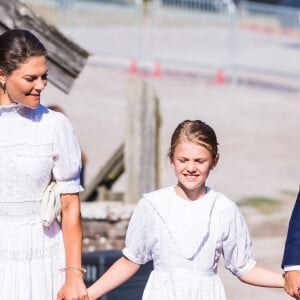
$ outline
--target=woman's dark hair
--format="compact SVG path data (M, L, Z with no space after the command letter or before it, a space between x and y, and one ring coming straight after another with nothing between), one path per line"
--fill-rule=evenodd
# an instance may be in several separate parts
M183 141L187 141L198 144L204 147L211 152L213 160L217 156L218 152L218 144L216 135L213 129L208 125L204 122L200 120L195 120L193 121L189 120L185 120L178 125L173 134L171 140L171 144L168 152L168 156L171 161L173 160L174 152L176 147L179 143Z
M5 75L9 76L15 70L23 63L28 59L32 57L43 56L47 57L47 52L44 46L35 35L30 32L26 30L20 29L13 29L6 31L0 35L0 69Z

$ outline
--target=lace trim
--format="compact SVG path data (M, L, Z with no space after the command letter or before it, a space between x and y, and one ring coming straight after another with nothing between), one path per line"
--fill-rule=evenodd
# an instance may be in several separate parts
M8 115L6 114L12 114L12 115L16 113L17 112L21 109L21 106L17 104L12 104L10 105L0 105L0 115L4 114Z
M34 260L41 259L58 256L63 250L63 245L58 242L45 249L38 248L34 249L22 250L10 250L0 249L0 255L1 259L6 260L15 261L17 262Z

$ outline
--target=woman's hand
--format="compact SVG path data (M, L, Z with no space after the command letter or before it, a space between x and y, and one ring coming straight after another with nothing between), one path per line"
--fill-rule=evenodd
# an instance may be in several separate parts
M66 280L64 284L58 293L57 298L57 300L89 300L87 290L82 278L82 272L74 270L68 270L66 276Z

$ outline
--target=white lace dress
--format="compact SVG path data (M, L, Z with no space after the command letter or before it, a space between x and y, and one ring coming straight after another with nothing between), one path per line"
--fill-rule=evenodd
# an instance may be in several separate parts
M143 300L226 300L224 289L217 272L217 267L219 259L223 254L225 267L237 276L244 274L254 267L255 261L251 253L251 242L247 226L237 206L223 195L208 188L205 196L196 201L188 201L178 197L173 186L144 195L137 205L129 224L126 239L126 245L122 253L129 259L139 264L143 264L153 259L154 268L149 278L143 294Z
M64 281L64 274L58 270L64 266L65 254L60 224L56 221L49 227L42 227L39 214L41 197L51 177L51 171L58 183L57 187L60 193L74 193L82 190L79 181L79 175L81 166L79 145L71 125L67 118L60 113L52 111L41 105L34 110L18 105L0 106L0 299L11 300L49 300L56 299L57 293Z

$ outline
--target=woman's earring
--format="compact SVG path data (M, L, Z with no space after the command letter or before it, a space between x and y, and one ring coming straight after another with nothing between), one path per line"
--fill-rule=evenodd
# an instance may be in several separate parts
M6 83L4 83L0 82L0 86L4 93L6 92Z

